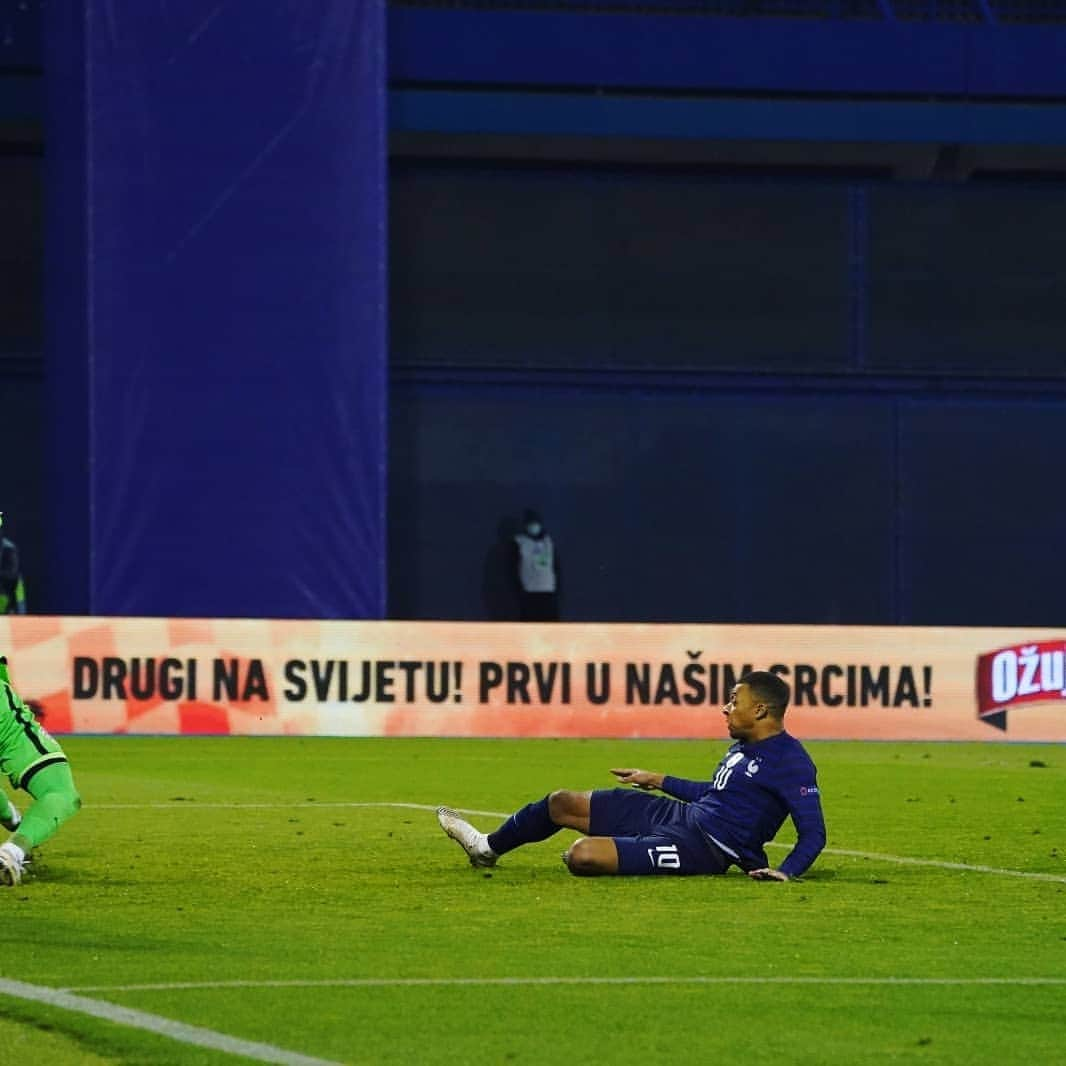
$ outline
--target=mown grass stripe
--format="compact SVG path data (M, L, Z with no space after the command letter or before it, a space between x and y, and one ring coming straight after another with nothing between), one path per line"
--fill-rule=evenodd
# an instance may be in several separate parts
M340 1066L333 1062L296 1053L268 1044L240 1039L208 1029L179 1022L161 1016L76 995L69 990L51 988L0 978L0 994L95 1017L116 1024L162 1035L178 1042L245 1057L256 1061L284 1066ZM122 991L119 987L110 991Z
M1066 986L1066 977L865 977L797 975L793 976L682 976L637 975L633 976L558 976L549 977L385 978L241 980L205 982L178 982L80 986L64 990L68 992L119 992L291 988L433 987L593 985L795 985L920 986Z
M436 812L436 805L385 801L338 801L287 803L281 802L259 803L203 803L195 801L173 800L174 801L146 804L94 804L91 809L106 810L132 809L275 809L328 808L392 808ZM978 873L1066 884L1066 876L1043 872L1025 871L974 864L827 847L822 854L906 865ZM506 818L511 813L456 807L459 813L480 817ZM792 848L791 844L771 842L768 846L776 848Z

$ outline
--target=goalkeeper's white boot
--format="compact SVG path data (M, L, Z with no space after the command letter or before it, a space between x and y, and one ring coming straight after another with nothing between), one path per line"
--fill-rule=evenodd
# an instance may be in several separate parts
M11 886L18 885L21 881L25 859L25 855L20 848L10 842L0 845L0 885Z
M21 815L14 803L9 800L10 814L8 817L0 817L0 826L12 833L18 827L21 821Z
M498 857L489 846L486 834L479 831L461 817L455 810L442 806L437 809L438 822L447 836L454 840L464 849L473 867L491 867L496 864Z

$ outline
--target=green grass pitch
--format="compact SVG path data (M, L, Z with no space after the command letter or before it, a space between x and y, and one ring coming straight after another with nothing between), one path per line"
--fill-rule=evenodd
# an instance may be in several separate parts
M1011 1063L1063 1061L1066 1049L1066 753L1058 746L813 743L829 830L829 848L805 879L788 884L753 883L736 871L717 879L576 879L558 861L573 832L508 855L494 871L473 870L428 809L440 803L482 812L506 812L557 787L611 787L610 765L633 765L707 779L726 742L283 739L68 738L65 742L86 807L39 854L34 875L18 888L0 890L5 932L0 978L55 989L277 1048L279 1062L405 1063L602 1064L645 1062ZM265 1060L205 1048L111 1021L0 993L0 1059L14 1064L207 1063ZM491 813L470 818L485 829L499 822Z

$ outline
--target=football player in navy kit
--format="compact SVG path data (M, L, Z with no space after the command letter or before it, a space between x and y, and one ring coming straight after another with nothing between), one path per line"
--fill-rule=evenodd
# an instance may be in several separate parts
M768 671L751 671L739 680L723 710L732 743L709 781L695 781L635 768L615 768L610 772L630 788L584 791L558 790L514 813L495 832L483 834L448 807L438 808L438 819L444 832L463 847L472 865L485 868L516 847L545 839L564 827L586 834L570 846L563 858L570 872L578 876L722 874L734 864L755 880L786 881L807 871L825 845L826 835L815 765L801 743L784 730L784 717L790 695L787 683ZM791 817L797 832L796 844L776 869L769 864L764 847L776 834L787 817Z

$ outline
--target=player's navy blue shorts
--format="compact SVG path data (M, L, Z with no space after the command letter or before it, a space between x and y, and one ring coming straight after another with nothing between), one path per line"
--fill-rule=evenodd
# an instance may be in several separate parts
M591 792L589 835L611 837L615 840L619 861L619 873L627 875L648 874L723 874L732 861L704 836L688 814L687 805L675 800L632 789L595 790Z

